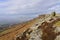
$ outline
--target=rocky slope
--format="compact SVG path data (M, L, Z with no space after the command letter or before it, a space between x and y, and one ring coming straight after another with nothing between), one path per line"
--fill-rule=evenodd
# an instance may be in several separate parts
M17 37L17 39L15 40L60 40L60 16L52 16L54 17L50 16L44 19L45 20L39 19L39 22L35 25L33 25L33 26L28 29L30 30L25 31L22 35L22 36ZM40 16L38 18L44 17L44 15ZM46 16L45 15L45 17L46 17Z

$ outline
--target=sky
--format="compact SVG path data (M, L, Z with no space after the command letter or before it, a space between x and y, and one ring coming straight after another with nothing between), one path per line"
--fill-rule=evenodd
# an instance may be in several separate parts
M12 21L16 22L28 20L33 18L41 14L48 13L55 11L58 13L60 13L60 0L0 0L0 20L1 24L3 21L3 23L6 22L14 22Z

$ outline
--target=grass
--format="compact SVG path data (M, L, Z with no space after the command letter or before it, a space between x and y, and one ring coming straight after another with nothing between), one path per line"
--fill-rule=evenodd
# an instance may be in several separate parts
M60 27L60 21L57 21L59 22L55 23L56 26Z
M8 31L4 30L0 30L0 35L6 33Z

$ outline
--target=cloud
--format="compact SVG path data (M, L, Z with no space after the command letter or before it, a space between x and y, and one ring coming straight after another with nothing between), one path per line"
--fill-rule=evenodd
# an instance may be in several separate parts
M49 10L50 8L54 7L53 5L55 5L55 4L60 3L60 0L49 0L49 1L48 0L7 0L4 2L4 0L3 0L3 2L0 3L0 14L20 14L21 15L21 14L32 14L32 13L39 13L40 14L40 13L44 13L48 11L51 11ZM54 8L55 10L56 8ZM52 10L52 9L51 10Z
M38 5L36 3L40 2L38 1L40 0L29 0L31 1L25 0L10 0L7 2L1 3L0 6L0 12L6 14L11 14L22 13L28 11L26 12L34 10L34 6Z

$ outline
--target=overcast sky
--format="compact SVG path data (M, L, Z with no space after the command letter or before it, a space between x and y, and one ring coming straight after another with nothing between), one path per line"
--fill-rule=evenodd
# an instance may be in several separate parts
M60 0L0 0L0 22L5 21L6 22L7 21L18 20L16 21L21 20L19 21L24 20L26 20L30 18L30 19L35 17L40 14L47 13L54 11L58 12L59 14L60 12Z

